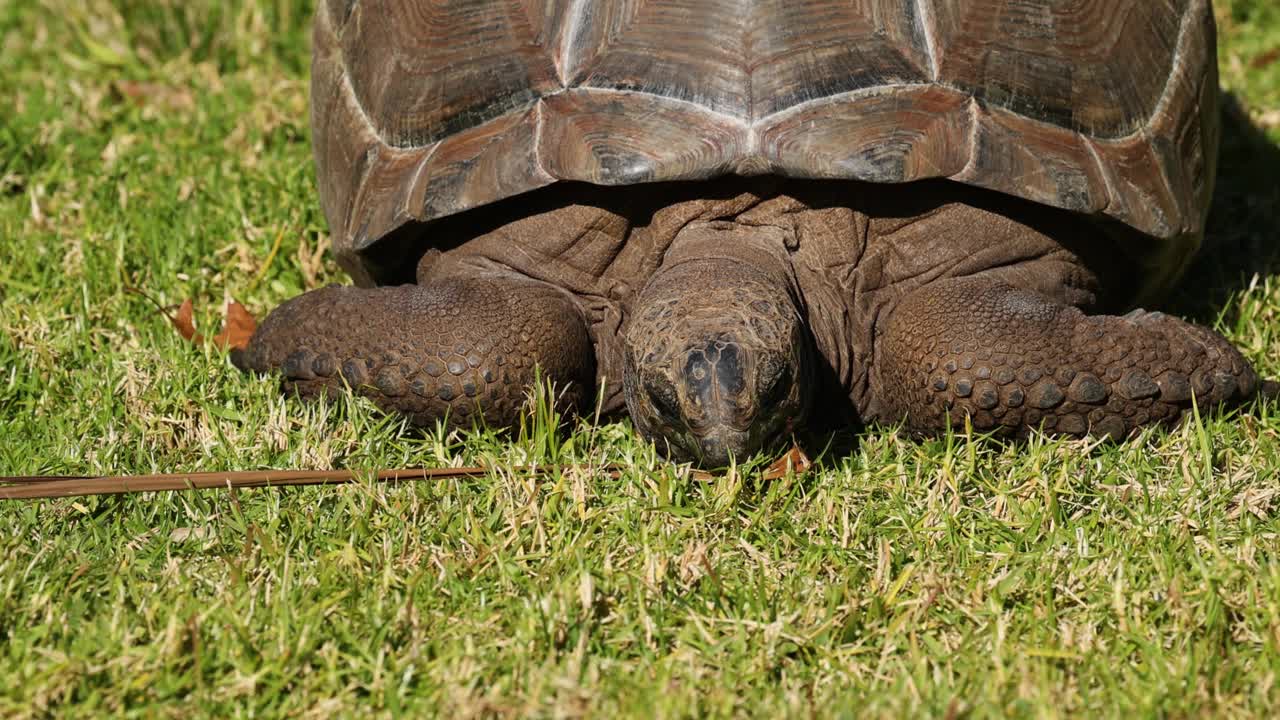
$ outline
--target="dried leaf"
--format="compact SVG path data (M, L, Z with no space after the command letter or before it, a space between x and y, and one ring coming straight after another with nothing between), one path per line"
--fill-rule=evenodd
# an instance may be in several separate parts
M779 479L786 476L789 471L798 476L807 472L811 468L812 463L805 453L798 446L793 445L791 449L764 469L761 476L763 480L770 481ZM690 471L692 479L699 482L708 482L716 480L722 477L720 473L695 468Z
M192 300L188 298L182 304L175 315L169 318L171 322L184 339L197 343L202 342L202 338L196 331L193 319L193 305Z
M1255 57L1249 64L1252 69L1263 69L1280 60L1280 46L1269 50Z
M211 339L220 348L226 350L241 350L245 348L257 328L256 320L243 305L233 299L228 304L223 329ZM196 331L193 316L193 304L191 299L185 299L175 314L171 316L152 299L140 290L130 288L130 290L145 297L156 305L160 312L165 313L171 323L183 338L197 345L205 342L205 337Z
M223 329L213 337L213 342L222 349L231 350L245 350L257 327L255 319L242 304L232 299L228 304L226 312L226 318Z
M791 472L798 476L807 472L811 466L811 461L799 446L793 445L789 451L765 469L763 476L764 480L773 480L781 478Z
M155 83L121 80L114 83L114 87L120 96L140 107L153 104L162 106L172 110L190 110L194 108L195 102L192 93L187 89Z

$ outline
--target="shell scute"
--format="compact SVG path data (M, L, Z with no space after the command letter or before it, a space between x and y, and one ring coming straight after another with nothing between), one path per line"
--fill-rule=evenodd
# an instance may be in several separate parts
M359 266L358 252L406 222L444 217L563 180L620 185L737 173L892 182L941 177L1084 213L1105 215L1167 243L1161 263L1187 257L1198 246L1211 194L1218 129L1213 15L1206 0L479 0L328 0L316 17L312 115L322 201L343 265Z

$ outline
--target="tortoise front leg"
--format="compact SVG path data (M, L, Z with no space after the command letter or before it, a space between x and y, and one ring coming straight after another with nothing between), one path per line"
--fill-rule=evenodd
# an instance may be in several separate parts
M515 275L486 274L473 277L445 277L426 284L368 289L332 286L312 291L286 302L271 313L256 332L245 352L234 359L240 368L259 372L280 371L285 389L305 397L322 395L350 387L373 399L383 409L403 412L416 424L430 424L447 417L449 427L468 427L481 416L491 426L506 427L517 422L527 388L536 383L535 367L561 391L564 405L576 409L589 402L594 384L595 358L585 321L576 305L562 292L546 284Z
M1124 316L1090 315L1037 294L981 277L939 280L912 292L893 311L876 346L873 372L874 418L894 423L904 418L911 430L938 431L948 424L961 428L967 414L976 430L1002 430L1019 434L1038 427L1061 434L1123 437L1148 424L1172 424L1191 406L1193 396L1201 409L1248 400L1258 392L1261 383L1251 366L1227 340L1213 331L1170 316L1138 310Z

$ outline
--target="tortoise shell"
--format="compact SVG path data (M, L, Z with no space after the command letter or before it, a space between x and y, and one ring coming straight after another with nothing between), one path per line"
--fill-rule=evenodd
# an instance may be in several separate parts
M942 177L1065 209L1112 218L1152 238L1151 263L1182 264L1199 245L1211 194L1218 133L1215 28L1208 0L324 0L315 19L312 118L321 197L340 262L361 281L361 251L407 222L437 219L565 180L614 185L759 174L895 183Z

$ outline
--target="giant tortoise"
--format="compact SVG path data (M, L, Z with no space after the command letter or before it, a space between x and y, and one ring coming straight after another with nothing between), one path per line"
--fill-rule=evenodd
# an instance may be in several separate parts
M1252 366L1220 335L1172 316L1130 309L1157 297L1178 277L1201 242L1215 171L1219 129L1214 20L1208 0L326 0L315 19L311 116L321 197L338 260L360 287L327 287L290 300L271 313L237 362L244 369L281 372L286 388L307 397L350 387L420 423L509 425L535 377L555 381L569 406L628 410L637 429L671 456L714 466L752 453L821 410L845 407L855 421L885 421L926 433L969 422L978 430L1124 436L1148 424L1173 422L1192 406L1241 402L1261 386Z

